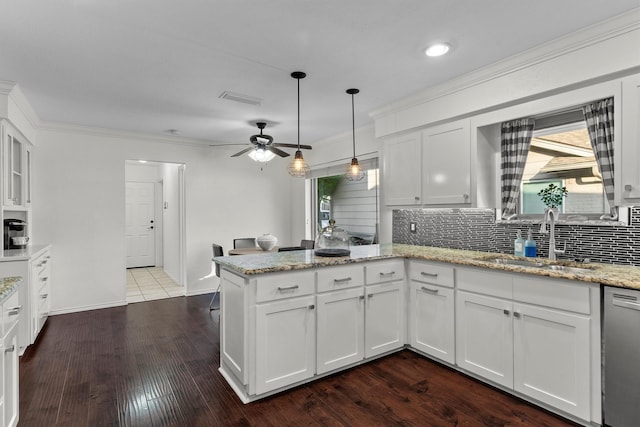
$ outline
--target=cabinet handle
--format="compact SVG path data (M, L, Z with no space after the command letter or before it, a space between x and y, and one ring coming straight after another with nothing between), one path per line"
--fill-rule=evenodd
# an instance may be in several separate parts
M436 294L440 291L437 289L431 289L424 286L422 286L421 289L422 290L426 292L433 293L431 294Z
M47 299L48 295L49 294L42 294L41 297L43 299Z
M44 265L48 263L48 259L44 259L46 260L43 260L41 264Z
M359 300L364 300L365 296L364 298L364 295L360 295L359 298Z
M19 306L8 308L8 314L9 316L13 316L19 314L23 307L24 306L20 305Z
M293 286L278 287L278 291L283 291L294 290L299 288L299 285L291 285Z
M11 345L11 347L5 349L4 351L5 355L6 353L10 353L14 351L15 349L15 345Z
M370 299L375 295L371 293L366 296Z
M309 305L308 308L310 310L311 310L315 309L315 305L311 304L313 305Z
M628 184L624 186L624 190L628 192L630 192L632 190L633 186Z
M505 309L504 308L503 313L508 316L510 315L510 311Z
M334 279L334 283L342 283L351 281L353 279L350 277L345 277L347 278L338 279Z
M395 274L395 271L392 271L387 273L383 272L381 272L378 274L382 277L387 276L391 276Z
M465 201L469 199L469 195L465 193L465 194L462 195L464 200L465 200Z
M514 318L519 318L521 317L520 313L516 312L513 313Z
M415 196L414 199L415 201L419 201L420 199L420 197L419 196Z
M438 276L438 274L436 273L421 272L422 277L423 276L430 277L434 277L434 278Z
M48 279L48 277L46 276L40 279L42 282L46 282Z

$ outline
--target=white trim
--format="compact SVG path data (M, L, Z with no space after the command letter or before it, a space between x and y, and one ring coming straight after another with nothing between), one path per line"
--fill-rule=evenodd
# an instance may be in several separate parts
M91 305L87 305L75 307L69 307L64 309L58 310L54 310L50 311L49 316L52 316L65 314L74 313L99 309L110 308L128 305L127 300L117 301L110 303L99 304Z

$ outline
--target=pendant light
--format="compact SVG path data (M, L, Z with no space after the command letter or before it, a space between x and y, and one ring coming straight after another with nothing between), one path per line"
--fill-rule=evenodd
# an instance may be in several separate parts
M345 178L350 181L359 181L363 179L365 175L365 171L361 168L356 157L355 144L355 123L354 100L354 95L360 92L358 89L353 88L346 90L346 93L351 95L352 105L352 127L353 149L353 157L345 175Z
M289 164L288 171L291 176L304 178L308 174L310 169L308 165L305 161L302 154L300 147L300 80L306 77L305 73L300 71L296 71L291 73L291 77L297 80L298 92L298 101L297 99L298 107L297 115L298 129L298 148L291 163Z

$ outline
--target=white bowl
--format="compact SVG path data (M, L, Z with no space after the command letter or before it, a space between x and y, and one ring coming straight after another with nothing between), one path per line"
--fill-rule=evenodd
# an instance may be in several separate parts
M256 241L259 247L264 251L269 251L274 248L277 243L277 238L274 236L269 234L265 234L256 238Z

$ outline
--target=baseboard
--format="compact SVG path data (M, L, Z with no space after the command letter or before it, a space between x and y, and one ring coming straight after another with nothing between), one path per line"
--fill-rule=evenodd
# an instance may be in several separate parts
M103 304L99 304L91 305L76 307L72 307L59 310L53 310L49 312L50 316L80 312L93 310L100 309L118 307L127 305L126 299L125 301L121 301Z

